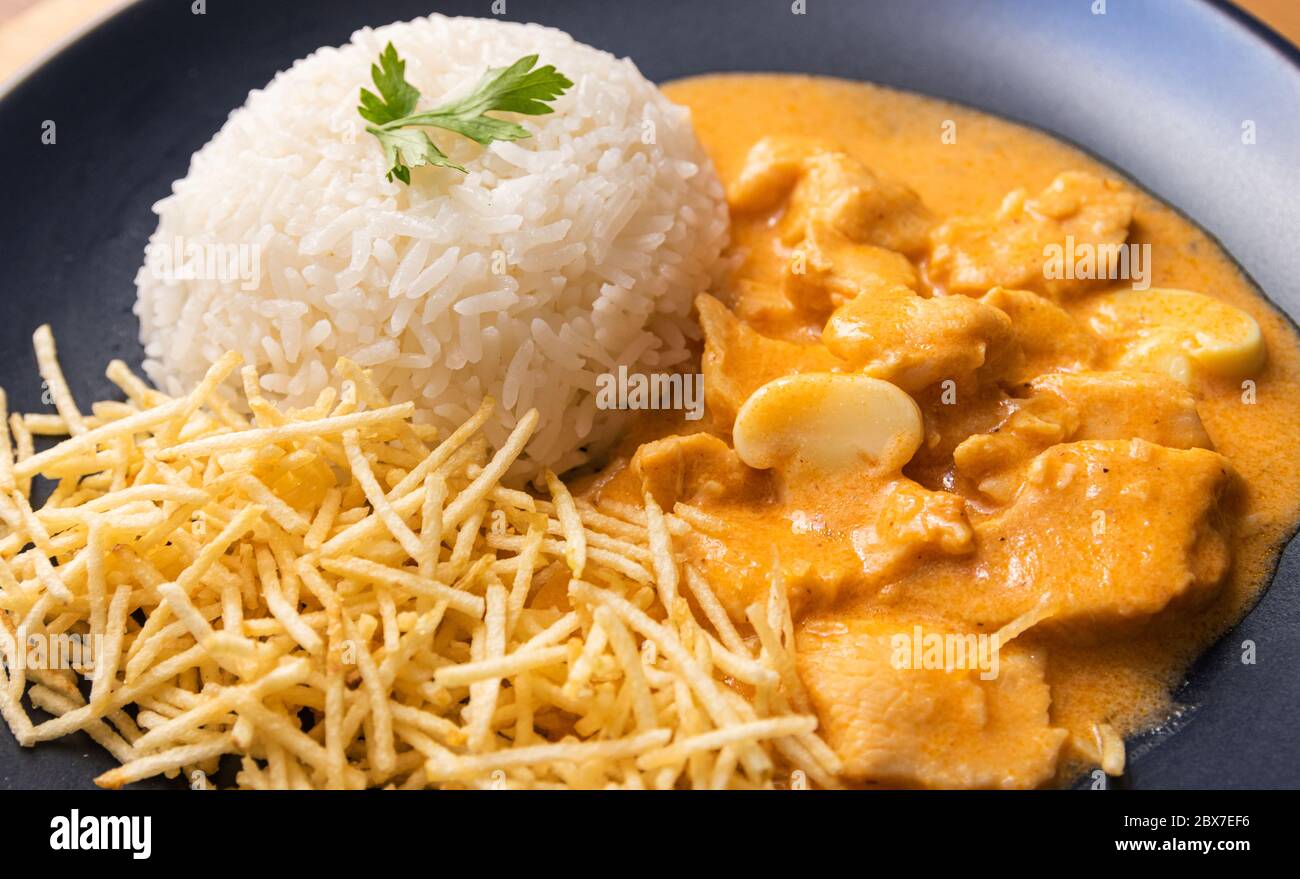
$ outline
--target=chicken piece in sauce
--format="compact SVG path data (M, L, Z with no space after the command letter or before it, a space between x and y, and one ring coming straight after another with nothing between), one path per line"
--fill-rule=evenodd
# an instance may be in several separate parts
M747 607L764 596L778 563L796 621L797 666L827 740L844 763L844 781L911 787L1032 787L1051 782L1067 752L1067 731L1054 720L1047 648L1120 638L1172 609L1198 606L1217 594L1229 569L1236 478L1202 426L1193 390L1157 371L1099 368L1117 361L1118 332L1107 326L1106 347L1069 304L1107 283L1046 278L1043 248L1069 240L1100 246L1123 245L1133 220L1135 193L1094 173L1066 171L1035 197L1014 190L994 214L937 217L910 186L875 171L836 144L784 135L756 140L727 190L734 222L771 255L728 290L698 297L709 433L666 437L644 445L601 491L645 491L692 526L678 545L742 628ZM1001 645L999 673L985 680L978 670L899 668L890 641L918 621L945 635L991 634L1006 625L1033 636ZM880 433L890 430L907 435L895 443Z

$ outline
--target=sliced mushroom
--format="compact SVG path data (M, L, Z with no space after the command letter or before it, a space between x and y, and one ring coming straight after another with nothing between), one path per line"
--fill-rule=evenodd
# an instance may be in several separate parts
M751 467L763 469L799 462L823 470L835 470L867 464L884 472L897 472L911 459L923 440L920 408L908 394L889 382L857 374L807 373L778 378L760 387L739 410L733 430L734 448L742 460Z
M1265 363L1266 348L1258 323L1244 311L1205 294L1176 288L1153 288L1146 290L1131 290L1103 295L1090 305L1089 326L1099 335L1120 345L1122 352L1116 360L1117 366L1140 367L1168 373L1183 383L1190 383L1194 366L1217 378L1239 379L1255 374Z

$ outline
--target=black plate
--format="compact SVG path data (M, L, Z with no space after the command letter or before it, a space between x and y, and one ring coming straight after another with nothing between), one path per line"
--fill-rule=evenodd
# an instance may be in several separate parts
M584 42L633 58L654 81L711 71L750 70L797 71L869 80L957 100L1048 130L1102 157L1193 218L1217 237L1275 302L1294 317L1300 310L1300 54L1279 37L1226 5L1184 0L1110 0L1101 16L1084 0L889 0L885 2L806 0L797 16L790 0L639 0L635 2L507 0L508 16L562 27ZM343 44L354 29L437 12L491 15L492 0L429 3L418 0L218 0L196 16L189 0L144 0L115 16L39 68L0 99L0 378L16 411L42 409L30 348L30 332L43 321L52 323L75 395L86 401L112 392L101 371L112 356L138 365L133 278L155 220L149 209L249 91L318 46ZM1300 541L1293 541L1268 592L1244 622L1197 663L1179 697L1190 709L1175 727L1131 741L1128 787L1300 787ZM0 787L84 787L113 761L84 737L25 751L0 732ZM57 123L57 144L41 144L43 121ZM1257 664L1241 664L1241 644L1257 644ZM1242 144L1242 124L1253 120L1258 142Z

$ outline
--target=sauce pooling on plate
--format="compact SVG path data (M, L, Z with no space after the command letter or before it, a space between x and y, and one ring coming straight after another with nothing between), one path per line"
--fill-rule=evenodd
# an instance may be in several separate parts
M1122 769L1122 736L1159 724L1173 711L1170 695L1191 660L1246 612L1300 513L1300 352L1293 329L1245 280L1229 257L1197 227L1110 168L1044 134L945 102L861 84L786 75L698 77L668 85L668 96L692 109L696 129L728 188L734 255L726 282L698 300L707 414L697 423L664 412L645 419L586 490L594 499L637 500L644 491L693 527L683 544L693 572L709 582L734 621L754 623L773 576L781 576L792 603L800 699L818 715L822 733L844 763L844 780L872 786L1025 787L1064 781L1084 766Z

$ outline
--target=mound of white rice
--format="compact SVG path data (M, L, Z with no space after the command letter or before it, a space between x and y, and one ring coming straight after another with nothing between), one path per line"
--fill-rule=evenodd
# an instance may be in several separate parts
M225 350L236 350L259 369L267 396L290 407L308 405L331 380L331 367L340 355L371 369L382 391L395 401L415 401L426 419L444 426L460 423L489 394L503 404L488 437L499 444L519 415L536 406L542 419L521 470L568 469L614 436L626 413L596 409L595 378L606 371L672 372L689 360L691 299L705 288L728 233L722 187L693 133L688 111L669 102L630 62L573 41L566 33L534 25L434 16L355 33L347 46L318 50L251 95L192 161L188 173L155 208L160 220L137 278L139 316L149 378L169 393L183 393ZM486 71L535 53L576 83L545 116L510 116L532 132L531 138L484 148L450 132L428 129L435 142L470 173L426 167L412 169L412 186L386 181L382 151L356 112L360 87L371 87L369 68L389 40L406 61L406 78L422 92L420 110L466 93Z

